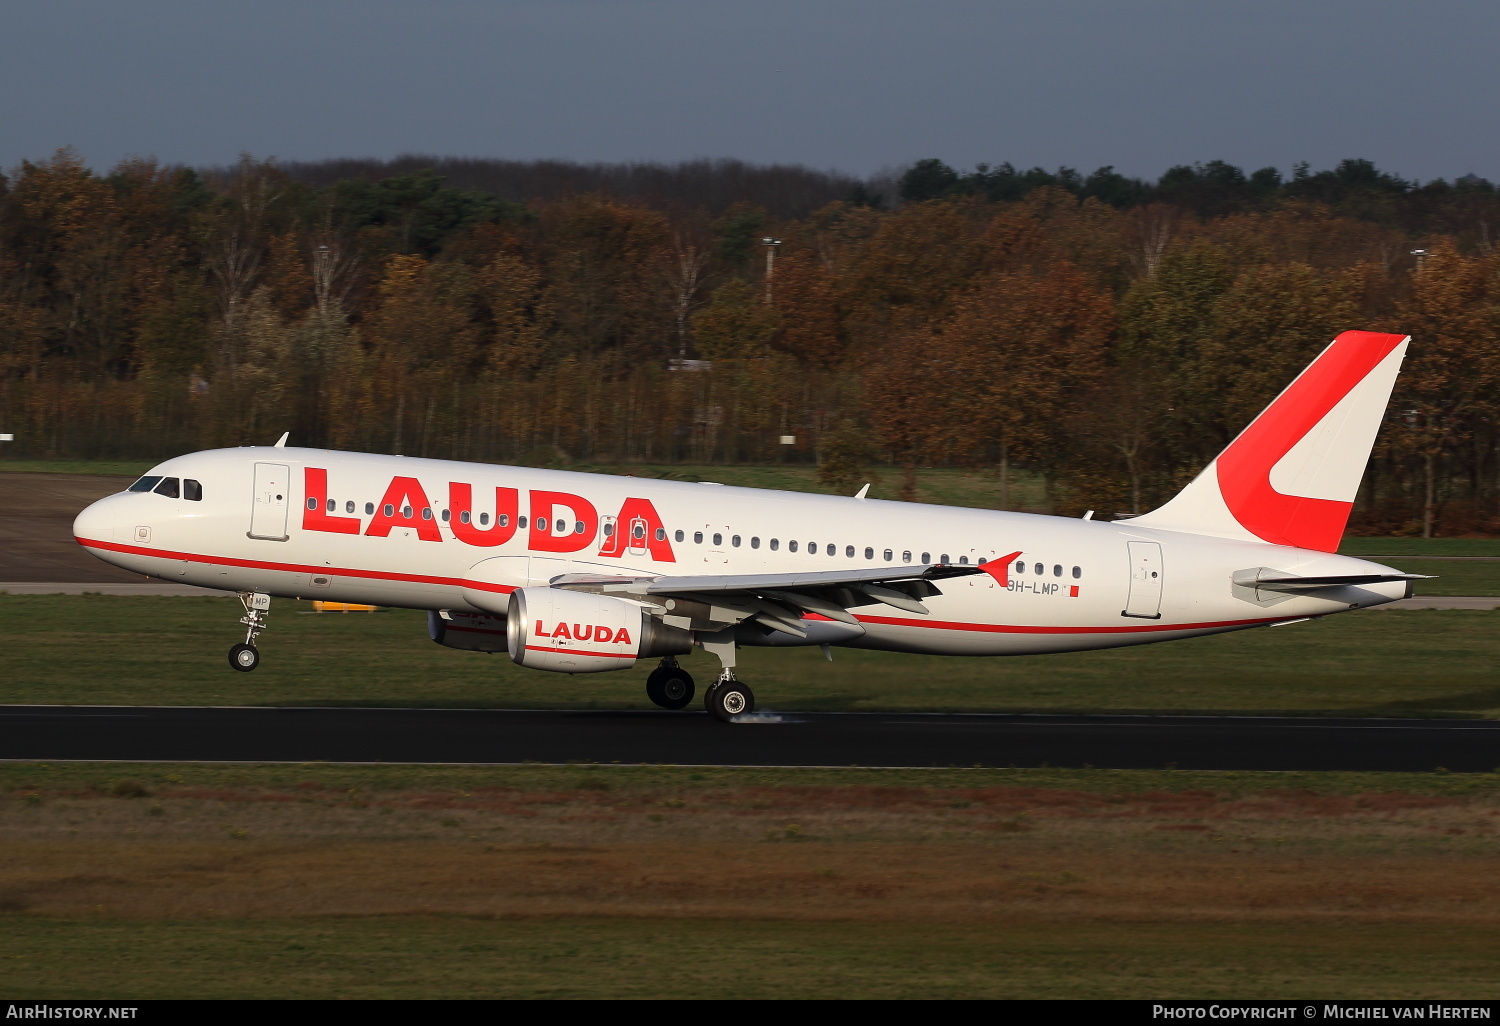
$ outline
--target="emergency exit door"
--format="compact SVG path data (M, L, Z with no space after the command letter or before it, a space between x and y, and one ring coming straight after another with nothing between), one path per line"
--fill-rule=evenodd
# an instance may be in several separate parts
M254 498L248 537L285 542L288 538L287 525L290 474L288 466L266 463L255 463L254 468Z
M1125 616L1156 619L1160 617L1160 606L1163 582L1163 572L1161 546L1155 542L1132 541L1127 543L1130 563L1129 591L1126 608L1121 613Z

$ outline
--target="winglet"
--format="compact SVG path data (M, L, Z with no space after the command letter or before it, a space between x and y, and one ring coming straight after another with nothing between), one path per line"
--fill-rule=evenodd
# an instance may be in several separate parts
M289 438L289 431L287 431L275 442L273 447L280 448L284 448Z
M1018 550L1005 556L989 561L979 568L983 572L993 577L1001 586L1008 586L1008 578L1011 562L1022 554L1022 550Z
M854 496L856 499L863 500L865 499L871 485L867 482Z

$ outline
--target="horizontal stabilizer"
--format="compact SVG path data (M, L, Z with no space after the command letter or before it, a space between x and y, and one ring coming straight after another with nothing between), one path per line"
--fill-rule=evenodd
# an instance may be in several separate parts
M1245 587L1251 587L1264 591L1293 592L1304 592L1331 588L1364 586L1375 584L1403 582L1433 578L1428 575L1402 574L1366 574L1311 576L1304 577L1289 575L1266 568L1254 568L1234 572L1233 584Z

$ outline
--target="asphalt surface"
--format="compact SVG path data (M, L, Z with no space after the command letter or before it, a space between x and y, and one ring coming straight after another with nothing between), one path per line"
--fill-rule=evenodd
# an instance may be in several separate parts
M117 761L481 763L570 762L769 766L1032 766L1233 770L1493 771L1500 767L1500 721L1178 716L1077 716L869 713L756 713L743 722L722 724L699 712L6 706L0 708L0 759L30 761Z

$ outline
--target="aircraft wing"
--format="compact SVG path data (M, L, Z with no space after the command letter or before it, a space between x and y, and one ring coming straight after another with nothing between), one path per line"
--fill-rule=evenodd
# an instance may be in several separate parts
M550 587L618 595L660 607L665 614L685 616L708 625L728 625L752 619L771 629L798 636L807 634L798 622L806 612L855 626L859 623L848 609L881 603L925 616L929 611L921 599L942 594L933 581L985 573L983 566L929 564L911 566L773 574L655 576L564 575L549 581Z

